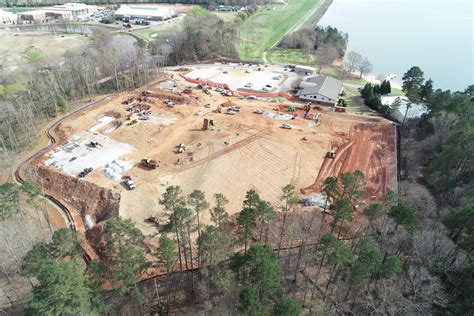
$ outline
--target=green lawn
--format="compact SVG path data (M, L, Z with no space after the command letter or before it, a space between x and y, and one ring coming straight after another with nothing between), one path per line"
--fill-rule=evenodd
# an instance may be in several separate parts
M312 66L314 67L316 60L315 54L311 54L309 55L298 49L291 49L275 48L269 51L268 52L267 57L269 64L292 64Z
M261 60L263 53L271 47L276 42L313 7L322 0L288 0L288 5L275 5L265 6L249 18L240 26L239 31L240 40L239 47L239 56L244 60Z
M2 10L7 11L13 13L19 13L29 11L38 10L42 8L34 7L17 7L15 12L15 8L2 8Z
M170 37L173 32L173 30L175 30L181 27L183 19L178 21L174 21L170 23L168 23L157 25L151 26L147 28L143 28L135 31L133 32L143 36L149 40L165 40Z
M391 95L400 96L404 96L405 94L404 92L399 89L392 87L391 90Z
M28 62L33 63L39 62L39 61L43 60L45 56L44 52L40 49L36 47L32 46L31 46L27 48L23 52L28 61Z

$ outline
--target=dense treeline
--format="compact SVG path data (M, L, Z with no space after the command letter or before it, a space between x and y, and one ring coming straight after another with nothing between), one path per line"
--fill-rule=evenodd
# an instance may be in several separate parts
M323 28L318 26L313 29L303 29L289 34L284 37L279 44L279 47L286 48L299 49L308 54L316 53L317 59L317 65L320 72L323 66L331 66L336 59L343 58L347 47L348 39L348 34L340 31L336 28L329 26Z
M444 310L453 315L465 314L473 310L474 267L473 256L473 244L474 196L473 192L474 176L474 142L472 136L474 129L474 86L470 85L465 91L433 90L433 80L425 80L423 71L416 66L409 69L403 76L403 89L408 99L408 107L413 103L423 103L429 112L419 120L405 121L400 129L402 138L401 147L401 173L403 178L415 182L420 173L437 200L439 209L434 224L439 227L436 233L442 239L435 242L433 246L442 248L444 255L431 258L428 268L430 272L440 278L448 293ZM456 263L455 258L459 255L465 256L463 260ZM447 236L442 232L448 230Z
M220 57L237 57L237 53L234 44L237 34L237 22L231 23L226 23L216 15L197 6L190 12L185 19L182 28L172 33L167 41L154 43L154 51L163 56L171 64L176 64L184 62L190 62L215 58Z
M337 53L337 57L341 58L344 56L348 41L348 34L340 31L335 27L328 26L324 28L318 26L313 29L303 29L285 36L279 44L280 47L302 49L309 47L315 50L325 45L333 47Z
M363 204L365 179L361 171L325 179L321 190L327 200L324 206L302 210L294 186L290 184L282 188L279 204L274 206L262 199L255 190L247 191L241 210L236 216L229 216L226 207L228 200L221 194L215 194L213 203L209 203L204 192L195 189L186 196L179 186L168 186L159 200L165 211L165 224L157 228L160 235L158 248L145 257L144 238L129 220L118 218L106 222L98 259L85 270L83 265L77 258L80 251L73 233L63 230L56 232L51 243L39 243L24 257L22 269L24 275L37 277L39 281L26 308L31 314L58 313L94 313L108 310L111 303L134 301L146 311L172 312L184 290L187 296L189 311L201 311L217 315L230 315L237 312L243 315L284 315L348 313L363 315L372 314L434 314L449 306L449 297L443 286L444 273L450 275L466 267L466 254L456 249L444 232L431 218L407 206L407 201L391 192L380 202ZM138 282L148 268L158 268L169 273L164 280L154 284L154 290L143 291ZM61 289L65 295L51 299L48 295L59 290L56 284L65 284ZM151 305L150 297L160 288L165 289ZM179 279L169 272L182 269ZM103 293L103 287L114 288L113 292ZM202 219L209 217L211 223L204 224ZM63 305L65 296L71 304ZM171 288L181 287L179 294Z
M373 85L370 83L366 83L362 89L361 89L360 93L364 101L364 104L380 113L385 116L387 116L391 113L392 109L388 105L382 104L381 97L382 95L386 95L391 93L391 85L389 80L385 80L379 85L377 84Z

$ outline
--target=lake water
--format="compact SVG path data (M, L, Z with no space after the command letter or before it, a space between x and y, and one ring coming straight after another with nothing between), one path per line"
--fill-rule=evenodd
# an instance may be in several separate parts
M474 1L470 0L334 0L332 4L318 24L322 26L331 25L349 34L349 42L347 52L355 51L368 58L374 67L372 74L377 75L397 74L399 81L406 70L415 65L420 67L424 72L426 78L433 78L436 88L458 90L462 90L473 82L474 67L473 62L473 11Z

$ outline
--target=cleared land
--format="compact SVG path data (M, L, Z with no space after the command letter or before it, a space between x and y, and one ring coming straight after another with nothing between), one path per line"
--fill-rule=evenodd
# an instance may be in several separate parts
M254 188L266 199L277 205L281 187L291 182L306 196L312 196L319 192L322 179L348 171L361 170L367 175L368 199L382 197L386 186L393 189L395 185L394 128L386 119L331 112L327 109L312 110L309 117L320 114L320 124L315 124L313 120L303 118L301 108L291 114L296 114L296 119L290 119L288 115L274 116L278 114L288 114L288 105L302 106L291 102L273 103L266 100L251 100L235 97L225 97L213 90L209 96L200 90L193 89L191 94L179 94L158 87L170 85L172 76L176 86L175 91L181 91L190 84L180 77L176 71L169 71L170 82L150 87L152 94L145 98L138 92L121 94L76 118L62 124L61 131L71 144L76 136L92 129L96 133L114 142L134 147L131 151L118 157L107 153L106 147L89 148L91 152L105 157L84 180L121 193L120 215L134 220L145 234L156 234L156 227L143 221L152 214L164 220L162 209L158 202L160 196L168 185L180 185L186 194L195 188L205 191L210 201L214 193L222 192L230 201L228 208L230 215L240 211L243 197L248 189ZM119 160L132 165L131 169L123 173L132 177L138 186L135 190L130 190L120 181L106 176L103 168L114 160ZM137 124L129 125L127 107L121 102L131 97L139 98L138 104L147 104L153 116L148 120L139 120ZM139 163L144 156L160 161L157 169L146 169ZM227 108L219 105L229 101L242 108L235 116L226 114ZM216 120L216 129L211 131L202 129L204 118ZM75 162L77 169L89 167L91 160L77 156ZM336 150L336 159L325 158L325 153L332 148ZM175 99L175 108L165 107L163 99ZM122 124L115 124L102 119L107 116L115 116ZM186 151L178 154L176 145L186 144ZM281 128L282 123L292 124L293 129L289 130ZM252 113L256 108L264 110L265 114ZM43 160L51 159L53 153L49 152ZM82 147L77 153L85 153ZM208 222L210 218L204 218L202 222ZM215 112L220 107L223 113Z
M263 53L270 48L276 43L295 25L316 5L321 1L319 0L308 0L304 1L296 0L288 0L286 4L274 4L264 7L244 22L239 29L240 38L239 51L240 58L244 60L262 60Z
M16 69L24 63L33 63L41 61L53 61L64 56L65 52L75 50L90 42L89 38L79 35L59 35L40 33L18 33L4 29L0 29L0 56L2 56L3 68L6 71L11 71Z

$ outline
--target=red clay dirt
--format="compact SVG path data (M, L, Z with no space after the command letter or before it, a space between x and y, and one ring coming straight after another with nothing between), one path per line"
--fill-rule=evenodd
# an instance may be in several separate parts
M306 188L301 189L302 194L309 194L319 192L325 178L332 176L337 177L342 173L358 170L364 172L366 183L366 197L381 198L386 194L387 186L387 179L391 179L395 176L393 170L393 161L390 156L385 155L386 152L393 153L394 149L394 127L387 125L377 125L355 124L350 127L349 135L334 135L333 145L333 149L337 153L335 158L325 158L314 183Z

